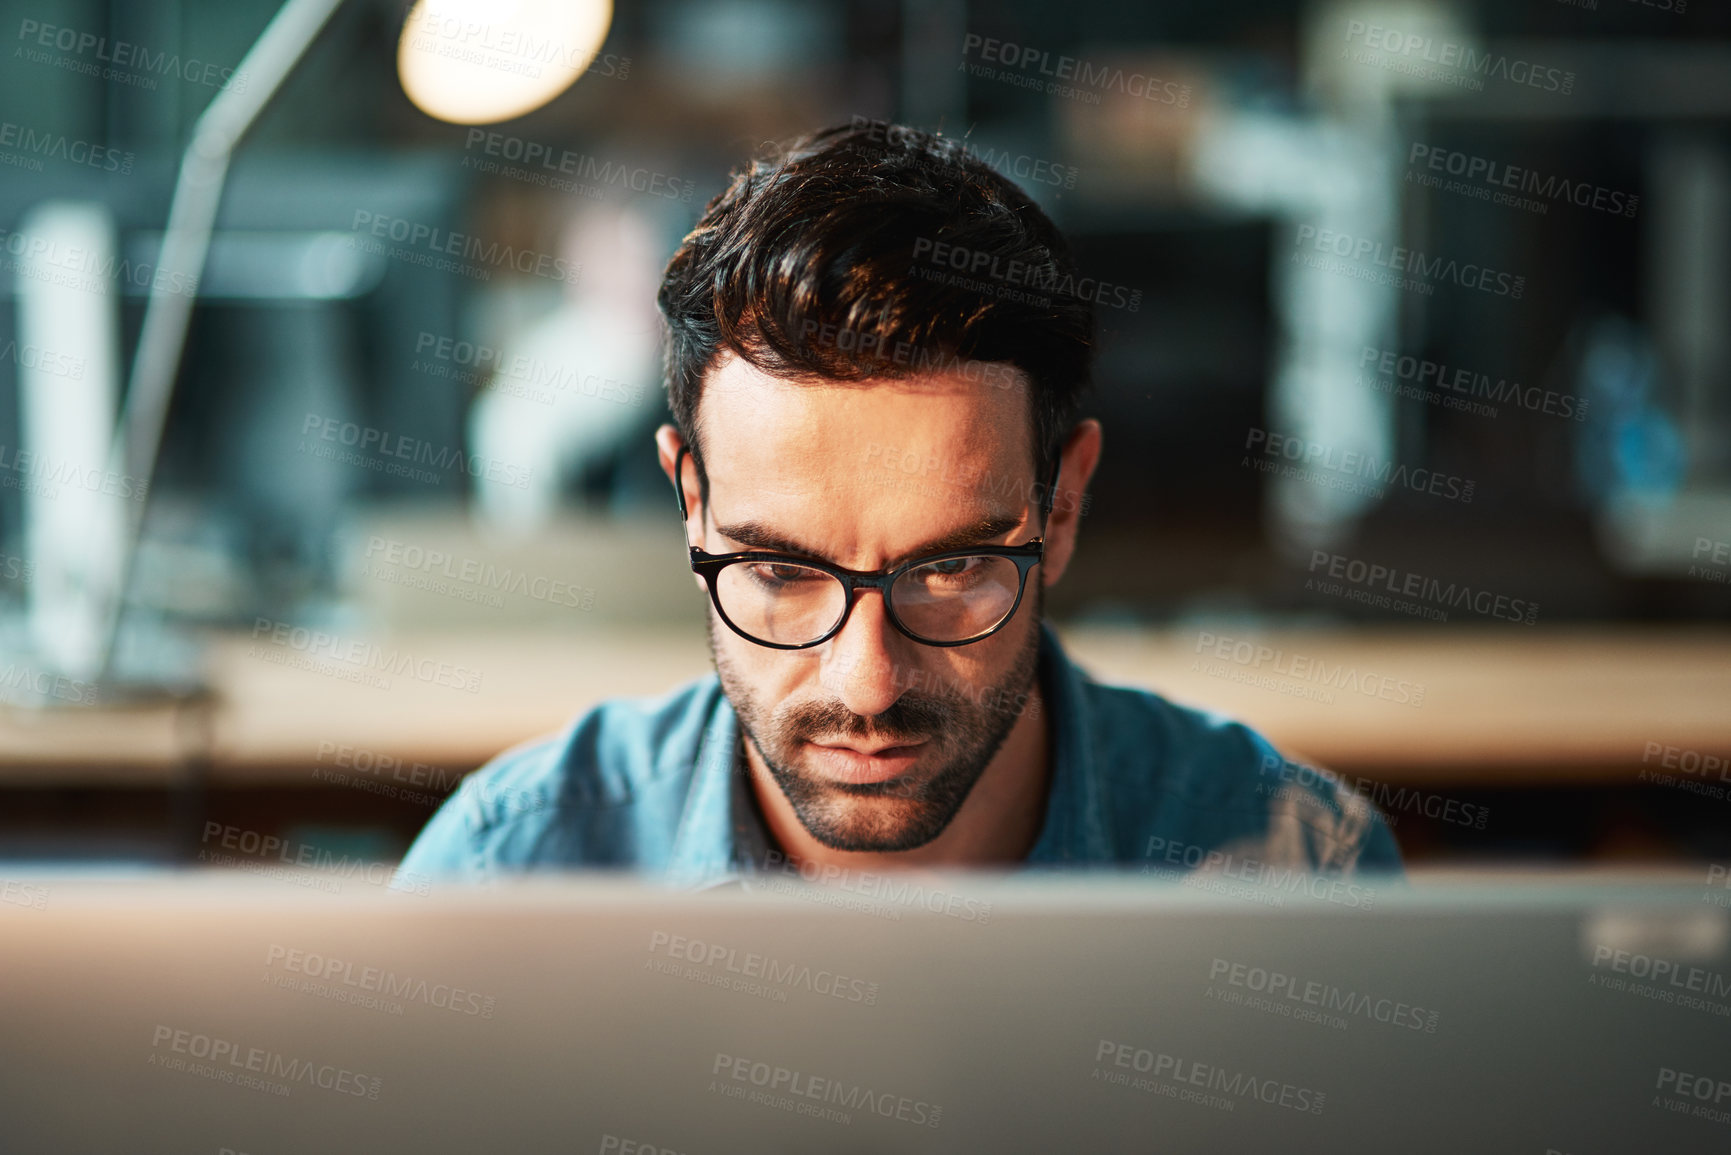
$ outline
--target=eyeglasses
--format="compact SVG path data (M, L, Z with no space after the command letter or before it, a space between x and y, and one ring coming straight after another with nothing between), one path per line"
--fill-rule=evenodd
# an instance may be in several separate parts
M902 635L928 646L953 647L980 641L999 631L1018 610L1030 569L1042 560L1044 544L1042 535L1017 546L976 546L926 555L880 571L855 571L810 558L767 551L750 551L713 555L689 545L691 570L704 578L717 613L734 632L760 646L794 651L822 644L841 631L851 614L857 590L875 589L883 596L888 620ZM673 481L683 520L689 520L681 482L686 446L677 454ZM1051 513L1060 463L1057 459L1041 507L1042 526Z

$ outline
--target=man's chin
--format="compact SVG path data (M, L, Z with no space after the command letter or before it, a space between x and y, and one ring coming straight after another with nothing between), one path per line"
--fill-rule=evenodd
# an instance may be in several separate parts
M837 782L803 762L797 766L794 783L783 783L784 791L802 825L812 837L833 851L878 852L915 849L938 837L948 822L932 812L940 805L930 794L930 773L921 768L882 781L862 784Z
M910 804L902 801L862 800L850 799L799 814L801 823L813 838L830 850L861 853L901 852L920 848L935 839L943 830L945 823L931 821L929 816L908 813Z

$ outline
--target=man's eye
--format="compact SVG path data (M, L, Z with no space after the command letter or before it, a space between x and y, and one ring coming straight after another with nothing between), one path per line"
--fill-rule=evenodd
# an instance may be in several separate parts
M980 577L981 558L976 557L965 557L932 562L920 567L911 574L915 581L931 589L955 590L970 585Z
M801 566L770 563L759 563L751 567L753 574L763 584L771 586L784 586L818 580L825 576L820 572Z

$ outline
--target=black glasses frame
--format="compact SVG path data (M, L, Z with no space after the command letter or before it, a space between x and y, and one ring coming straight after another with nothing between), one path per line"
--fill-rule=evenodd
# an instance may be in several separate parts
M1043 560L1044 528L1053 507L1062 456L1055 458L1051 479L1041 506L1042 534L1018 546L976 546L920 556L884 570L857 571L812 558L766 551L746 551L717 555L688 544L691 570L704 579L717 613L733 632L757 645L780 650L800 650L823 644L843 630L856 604L855 591L875 588L883 598L887 618L898 632L920 644L944 648L972 644L994 635L1013 619L1024 596L1029 570ZM900 620L889 592L894 582L909 571L941 561L984 556L1009 558L1018 568L1018 589L1014 603L1001 620L989 629L966 639L939 642L917 634ZM752 561L800 566L824 572L840 580L845 590L844 607L836 623L818 639L800 644L772 643L749 634L730 619L721 603L717 582L720 572L731 564ZM682 445L676 457L673 481L683 523L689 520L681 479L684 458L691 450Z

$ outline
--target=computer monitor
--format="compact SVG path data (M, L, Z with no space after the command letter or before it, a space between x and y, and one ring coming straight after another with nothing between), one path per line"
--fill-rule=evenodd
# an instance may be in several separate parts
M1731 1135L1731 975L1726 912L1696 885L1567 880L1381 886L1374 879L1257 889L1195 875L1184 885L1131 877L888 876L819 888L774 872L751 887L686 892L605 877L544 878L486 888L332 894L267 878L25 883L0 912L0 1108L7 1151L249 1152L669 1152L1356 1151L1723 1152Z

